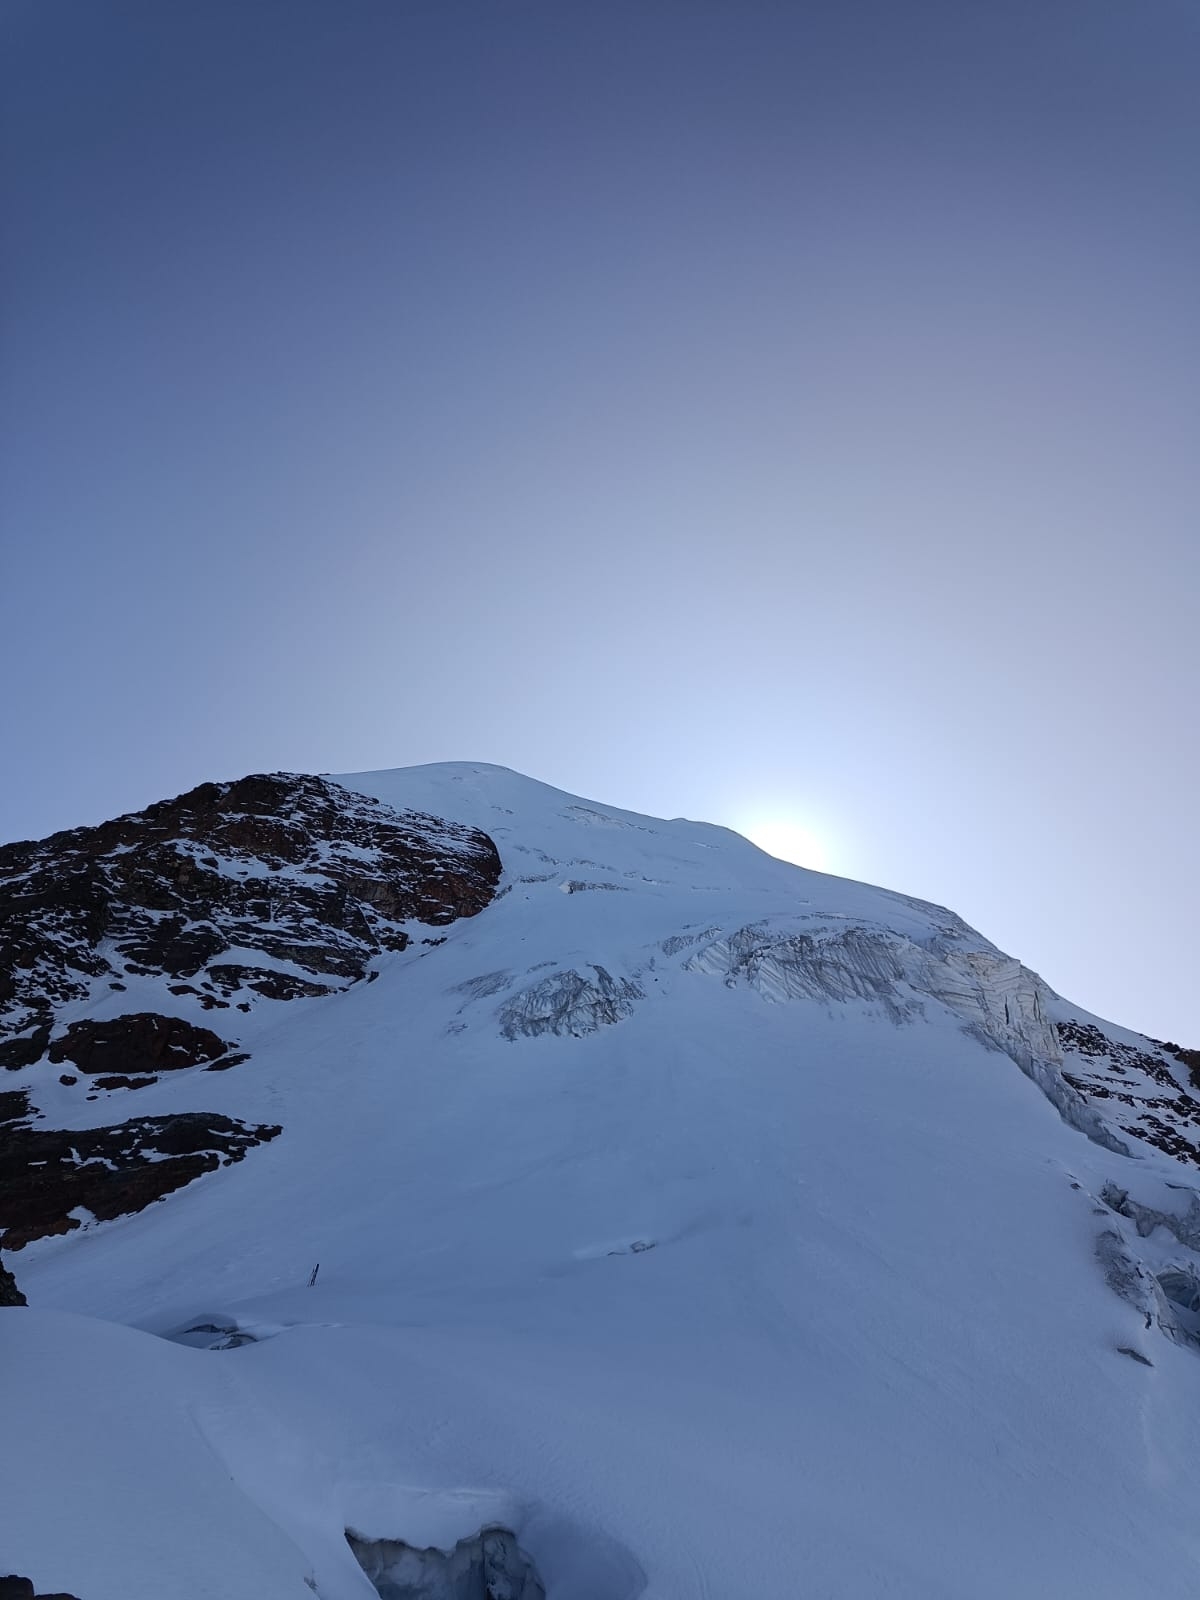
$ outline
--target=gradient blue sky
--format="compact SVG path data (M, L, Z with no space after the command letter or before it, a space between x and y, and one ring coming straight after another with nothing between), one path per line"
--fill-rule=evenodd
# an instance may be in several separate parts
M258 769L353 770L443 759L493 760L604 801L740 826L789 821L817 835L829 868L947 903L1073 998L1124 1023L1200 1045L1196 975L1200 336L1200 12L1192 0L516 1L512 0L3 0L3 362L3 837L35 835L139 806L205 779Z

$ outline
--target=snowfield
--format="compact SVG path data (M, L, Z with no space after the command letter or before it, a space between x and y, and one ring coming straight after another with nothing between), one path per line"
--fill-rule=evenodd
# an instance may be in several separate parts
M345 1535L448 1551L491 1525L511 1529L550 1600L1138 1600L1192 1600L1200 1590L1200 1356L1177 1282L1190 1282L1200 1238L1148 1215L1187 1216L1195 1168L1131 1141L1063 1078L1054 1022L1083 1016L941 907L783 864L717 826L637 816L567 795L498 767L450 764L338 778L382 802L481 828L497 842L505 873L493 904L376 959L373 978L329 996L268 1005L237 1024L249 1061L211 1077L177 1072L138 1093L138 1116L194 1107L284 1127L281 1137L134 1216L33 1243L7 1258L31 1306L0 1313L0 1569L88 1600L367 1600L376 1594ZM483 1600L427 1563L395 1596Z

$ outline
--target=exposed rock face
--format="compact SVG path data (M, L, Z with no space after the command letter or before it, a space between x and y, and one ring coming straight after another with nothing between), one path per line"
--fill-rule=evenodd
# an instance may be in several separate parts
M1200 1091L1200 1050L1183 1048L1172 1041L1151 1041L1158 1046L1167 1054L1186 1067L1192 1086Z
M0 849L0 1065L14 1072L70 1064L57 1083L90 1094L150 1087L165 1073L198 1067L218 1072L245 1060L222 1035L177 1013L189 1010L245 1012L260 1004L328 995L358 980L381 950L403 951L411 939L406 922L441 925L478 913L492 900L502 867L494 845L484 833L414 812L400 813L321 778L277 774L211 784L114 821ZM277 1125L248 1125L226 1116L190 1110L82 1130L54 1130L36 1122L26 1089L0 1093L0 1237L7 1248L140 1209L280 1133ZM161 1008L77 1019L80 1001L107 1011L133 978L143 1003L148 985ZM58 1020L64 1005L76 1006L76 1018L63 1029Z
M45 1052L49 1041L50 1029L49 1024L35 1029L31 1034L0 1044L0 1066L13 1070L18 1070L39 1060Z
M77 1600L74 1596L61 1592L51 1594L36 1591L30 1579L14 1575L0 1576L0 1600Z
M249 1125L220 1114L181 1113L131 1120L118 1125L80 1130L44 1129L26 1120L11 1120L0 1127L0 1245L15 1251L33 1239L72 1231L81 1225L80 1209L100 1221L139 1211L204 1173L242 1159L247 1150L280 1134L278 1125Z
M1136 1046L1114 1039L1094 1024L1070 1020L1058 1022L1057 1033L1063 1053L1062 1077L1071 1088L1090 1102L1121 1134L1161 1150L1189 1164L1200 1165L1200 1099L1179 1081L1186 1078L1193 1089L1188 1058L1198 1054L1146 1039ZM1181 1073L1175 1061L1189 1070Z
M111 822L0 848L0 1040L0 1064L19 1069L41 1058L59 1005L120 986L128 974L182 979L170 992L197 996L206 1009L228 1009L235 994L244 1009L267 999L328 993L360 978L373 955L408 945L407 920L439 925L482 911L492 898L502 868L494 844L484 833L413 812L400 813L321 778L276 773L209 785Z
M100 1022L85 1020L70 1024L64 1036L54 1041L49 1050L49 1060L56 1065L69 1060L83 1073L94 1074L102 1072L147 1073L188 1067L218 1060L230 1046L210 1030L192 1025L183 1019L139 1012Z
M0 1260L0 1306L8 1307L23 1306L27 1304L26 1298L18 1287L12 1274Z

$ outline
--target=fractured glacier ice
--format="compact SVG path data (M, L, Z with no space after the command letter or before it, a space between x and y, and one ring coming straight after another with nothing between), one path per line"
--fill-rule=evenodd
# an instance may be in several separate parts
M897 1024L920 1016L925 998L943 1004L973 1036L1009 1055L1042 1090L1064 1119L1097 1143L1122 1155L1129 1148L1112 1134L1082 1096L1061 1075L1062 1054L1047 1005L1052 993L1036 974L980 939L978 948L964 948L957 929L946 929L921 942L888 928L816 926L812 931L784 934L766 924L752 924L704 946L685 961L685 969L721 975L729 986L743 980L769 1000L862 1001L879 1007Z
M353 1553L382 1600L545 1600L545 1590L530 1559L520 1548L512 1531L490 1526L469 1539L460 1540L448 1553L435 1548L419 1549L397 1540L369 1540L348 1529L345 1535Z
M603 1025L616 1022L631 1014L634 1001L644 997L643 989L631 979L616 979L602 966L592 964L593 980L572 969L556 971L518 994L501 1008L499 1014L502 1036L510 1040L547 1033L570 1036L581 1036L595 1031Z

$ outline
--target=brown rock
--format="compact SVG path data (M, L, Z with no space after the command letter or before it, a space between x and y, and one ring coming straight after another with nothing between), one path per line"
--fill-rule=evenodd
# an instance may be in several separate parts
M196 1026L180 1018L151 1013L135 1013L100 1022L86 1020L70 1024L64 1036L50 1043L49 1059L56 1065L68 1060L88 1075L100 1072L143 1073L185 1068L218 1059L230 1046L210 1030Z
M45 1024L28 1037L17 1038L0 1045L0 1065L10 1070L19 1070L38 1061L45 1052L50 1036L50 1026Z
M12 1251L34 1239L69 1232L81 1224L71 1213L81 1207L101 1221L136 1212L207 1172L243 1158L248 1149L274 1138L283 1130L277 1125L248 1125L220 1114L185 1113L136 1119L95 1129L53 1130L22 1122L0 1126L0 1243Z
M125 972L165 978L175 994L194 993L206 1009L228 1005L211 990L227 986L207 975L234 946L255 948L292 969L289 981L274 967L253 970L246 987L267 1001L341 988L361 977L379 951L405 949L409 920L442 925L483 910L494 895L502 867L494 843L482 832L412 812L400 813L321 778L274 773L199 788L95 828L77 829L0 849L0 1002L11 1015L0 1063L17 1069L41 1058L58 1005L88 997L96 977L117 989Z
M26 1089L0 1092L0 1125L21 1120L32 1115L29 1100L29 1093Z
M247 987L268 998L285 1000L301 997L320 997L336 992L333 986L304 979L289 973L229 963L211 964L208 971L211 978L228 993Z
M14 1307L27 1305L26 1298L18 1287L12 1274L0 1260L0 1307Z

